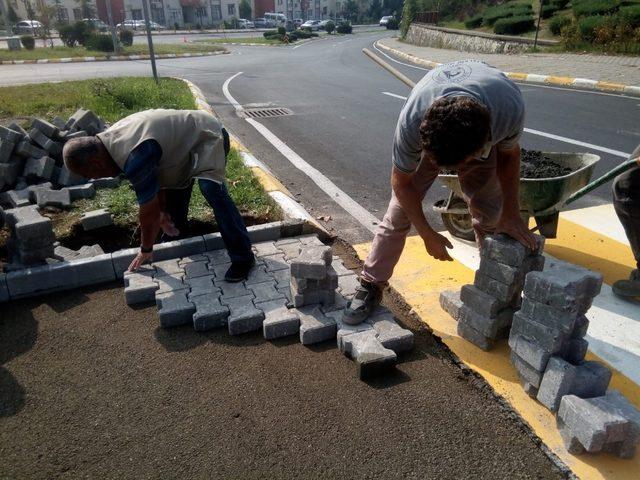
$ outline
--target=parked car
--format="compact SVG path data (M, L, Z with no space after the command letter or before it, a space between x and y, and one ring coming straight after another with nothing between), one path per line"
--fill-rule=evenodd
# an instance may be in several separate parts
M116 25L117 30L118 29L144 30L146 28L145 26L145 22L142 20L124 20L124 21Z
M29 34L33 35L37 34L39 30L43 29L44 27L42 23L36 20L24 20L16 23L14 30L16 34Z
M303 19L295 19L294 18L293 23L295 27L296 28L300 28L300 26L304 23Z
M83 22L91 25L96 29L102 32L107 31L109 27L108 26L105 22L98 18L86 18L82 19L82 23Z
M386 27L390 19L395 18L392 16L384 16L380 18L379 24L380 26L385 27Z
M326 26L331 20L332 23L332 20L328 19L319 21L318 26L320 30L324 30Z
M320 21L316 20L307 20L307 21L303 23L300 27L302 29L310 29L311 31L315 31L319 30L319 25Z
M164 26L152 21L150 21L150 29L153 31L159 31L167 29ZM143 21L142 28L146 28L144 23Z
M256 28L267 28L270 26L266 19L264 18L256 18L253 23Z
M255 26L253 22L246 19L238 19L238 28L240 29L244 29L255 28Z

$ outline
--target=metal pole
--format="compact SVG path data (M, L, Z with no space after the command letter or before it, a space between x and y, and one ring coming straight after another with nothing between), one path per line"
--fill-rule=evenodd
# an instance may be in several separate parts
M142 0L143 10L146 28L148 44L153 75L157 85L159 83L156 66L155 60L155 56L153 46L148 9L147 0Z
M115 28L113 21L111 0L105 0L105 2L107 13L108 21L112 36L113 47L115 53L119 53L120 47Z
M539 32L541 18L543 5L544 4L544 0L540 0L539 14L538 16L536 30L533 50L536 51L537 49L537 44Z

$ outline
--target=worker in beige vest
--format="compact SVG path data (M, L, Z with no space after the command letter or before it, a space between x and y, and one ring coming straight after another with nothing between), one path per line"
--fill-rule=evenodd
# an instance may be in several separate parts
M246 227L226 188L225 181L226 157L229 151L229 136L218 120L210 114L203 111L157 109L140 112L126 117L96 136L80 137L66 142L63 152L64 163L71 172L87 178L100 178L124 174L135 191L139 207L141 242L140 252L128 268L134 270L144 263L152 260L153 245L162 230L162 240L178 238L186 233L188 208L193 184L196 179L204 196L213 209L221 234L232 262L225 276L226 281L238 282L246 279L255 261Z

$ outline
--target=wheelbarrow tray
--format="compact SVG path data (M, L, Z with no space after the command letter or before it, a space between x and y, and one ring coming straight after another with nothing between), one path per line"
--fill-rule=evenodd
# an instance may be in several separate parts
M598 155L587 153L567 153L543 152L544 156L549 158L559 165L571 168L572 172L566 175L557 177L533 179L521 178L520 183L520 210L531 216L542 216L551 215L558 212L571 195L588 184L595 168L596 164L600 159ZM437 177L459 197L464 198L457 174L441 174Z

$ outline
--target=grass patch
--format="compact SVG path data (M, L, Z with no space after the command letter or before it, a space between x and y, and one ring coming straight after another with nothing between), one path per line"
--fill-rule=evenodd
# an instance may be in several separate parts
M197 43L210 44L220 44L225 43L232 44L249 43L259 45L279 45L285 43L281 41L276 39L267 39L263 37L230 37L228 38L222 38L204 39L196 40Z
M125 78L54 83L0 88L0 123L37 116L49 119L56 115L66 118L79 108L88 108L109 122L113 122L138 111L153 108L195 109L195 102L185 82L173 79L161 79L158 86L149 78ZM71 210L61 211L51 210L48 214L53 220L56 237L71 248L77 248L84 244L100 243L106 251L137 245L138 208L134 193L126 180L116 189L99 189L94 198L73 202ZM264 190L250 169L244 165L238 152L232 149L229 155L226 173L230 194L248 225L273 221L283 218L279 207ZM212 210L195 183L190 205L190 221L193 226L191 233L198 234L217 230ZM99 208L107 208L113 216L116 226L112 232L84 233L79 226L80 214ZM0 248L4 242L6 230L0 233Z
M116 54L109 52L102 52L93 50L89 50L84 47L77 47L55 46L53 48L47 47L43 47L32 50L21 49L20 51L16 51L0 50L0 60L29 60L84 57L91 56L97 57L102 56L112 56ZM204 52L223 51L224 47L203 45L195 43L167 44L158 43L153 45L156 54L200 53ZM128 47L124 47L122 55L135 55L148 54L148 48L146 44L135 44Z

